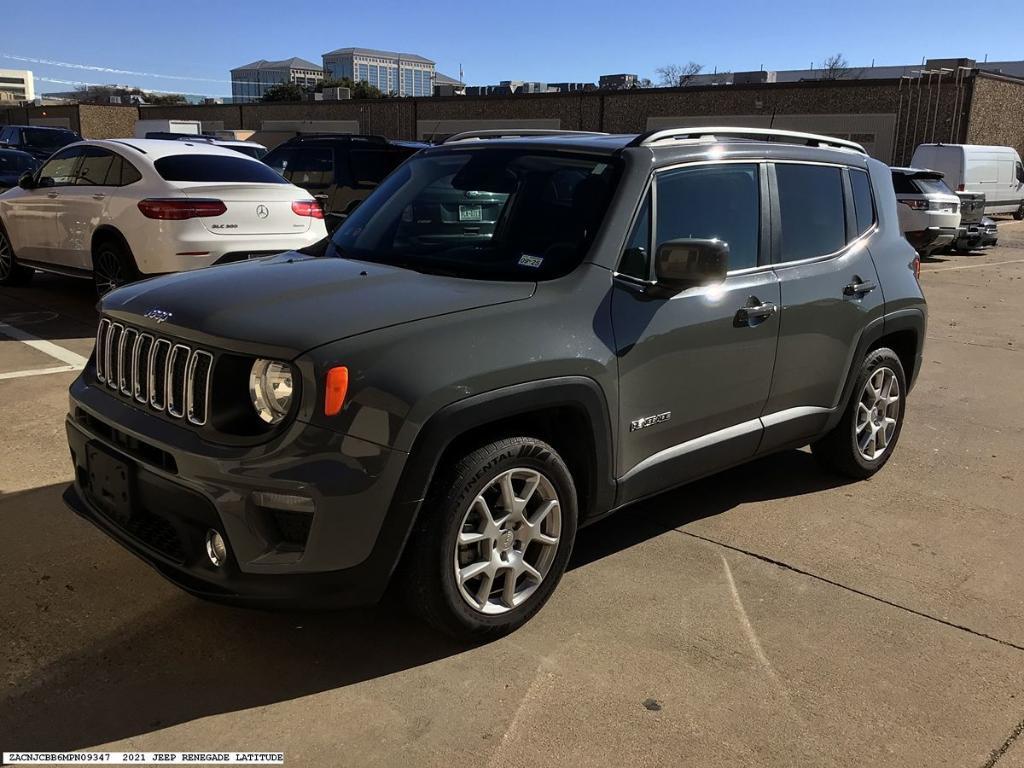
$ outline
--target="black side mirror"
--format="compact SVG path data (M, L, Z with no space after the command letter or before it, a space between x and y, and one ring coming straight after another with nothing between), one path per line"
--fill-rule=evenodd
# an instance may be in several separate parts
M27 171L22 173L18 181L18 186L23 189L28 190L34 189L36 186L34 175L32 171Z
M657 249L655 263L656 282L662 287L678 290L725 280L728 268L729 246L719 239L676 239L661 244Z

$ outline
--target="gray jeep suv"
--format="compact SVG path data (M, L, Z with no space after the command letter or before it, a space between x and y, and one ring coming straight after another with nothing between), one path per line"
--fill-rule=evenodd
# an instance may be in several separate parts
M71 388L67 431L77 479L64 495L69 505L178 585L195 594L228 602L267 605L338 605L376 601L390 584L430 621L450 633L490 638L527 622L549 598L566 566L577 529L648 496L771 452L809 445L826 466L856 478L868 478L888 461L899 438L907 396L920 366L927 317L914 252L900 233L890 170L848 141L776 131L702 128L657 131L641 135L464 135L419 153L397 168L334 234L322 256L292 253L130 284L103 297L95 355ZM476 206L467 190L501 206L493 227L440 238L409 238L419 204L445 198Z

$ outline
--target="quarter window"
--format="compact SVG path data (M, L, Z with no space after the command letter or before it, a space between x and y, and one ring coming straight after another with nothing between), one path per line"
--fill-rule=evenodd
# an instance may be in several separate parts
M719 239L729 246L729 271L757 266L760 234L760 211L759 172L757 164L722 164L687 168L665 172L657 175L656 216L656 242L658 246L673 239Z
M648 194L638 215L628 241L623 252L618 273L643 280L650 280L650 230L651 208L650 195Z
M776 164L781 222L781 262L795 261L830 254L842 249L846 243L845 207L841 171L839 167L795 164Z
M874 206L869 176L866 172L854 169L849 171L853 196L858 235L863 234L874 224Z

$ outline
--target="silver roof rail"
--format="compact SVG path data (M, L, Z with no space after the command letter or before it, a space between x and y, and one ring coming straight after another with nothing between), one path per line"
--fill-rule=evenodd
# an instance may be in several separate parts
M690 139L694 140L717 141L719 137L762 137L770 141L774 139L784 143L837 148L855 151L864 154L868 154L861 144L851 141L822 135L770 128L722 127L692 127L659 129L640 134L627 145L633 147L670 143L674 141Z
M474 130L457 133L445 139L442 144L452 143L458 141L488 139L513 138L536 136L558 136L562 135L575 136L606 136L610 134L603 132L596 132L554 129L496 129Z

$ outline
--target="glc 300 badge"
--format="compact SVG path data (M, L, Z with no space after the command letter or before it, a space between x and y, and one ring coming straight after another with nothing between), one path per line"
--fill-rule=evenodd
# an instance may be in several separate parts
M162 323L169 319L173 316L173 313L162 309L151 309L145 313L144 317L153 320L157 323Z
M630 432L635 431L649 427L653 425L667 421L671 418L671 412L667 411L662 413L634 420L630 423Z

